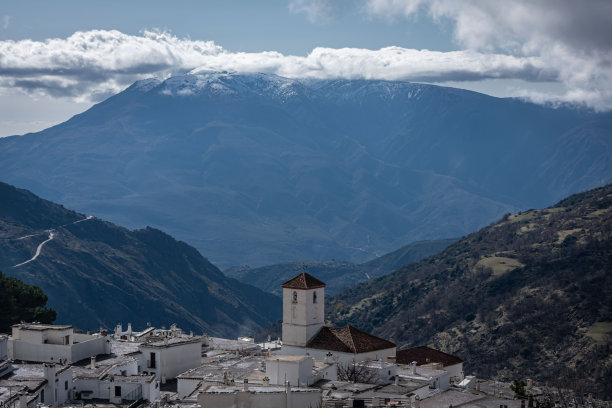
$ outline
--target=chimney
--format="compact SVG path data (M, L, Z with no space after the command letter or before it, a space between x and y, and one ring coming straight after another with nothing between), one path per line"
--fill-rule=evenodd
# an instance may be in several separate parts
M269 387L270 383L270 380L268 376L265 376L263 379L263 386L265 387Z
M395 386L399 385L399 377L400 376L396 375L394 381L394 385L397 385Z
M243 381L243 391L248 391L248 380L246 377Z
M127 334L130 338L132 334L132 325L133 324L129 323L127 325Z
M380 369L383 370L384 370L385 366L385 364L383 358L381 358L380 361Z
M412 362L411 372L414 376L415 375L417 374L416 365L417 367L417 362L415 361Z
M167 347L168 343L168 338L166 337L164 337L164 345L166 345Z
M93 370L95 370L96 366L96 356L91 356L90 361L90 368Z
M27 408L27 395L23 392L22 391L19 395L19 408Z

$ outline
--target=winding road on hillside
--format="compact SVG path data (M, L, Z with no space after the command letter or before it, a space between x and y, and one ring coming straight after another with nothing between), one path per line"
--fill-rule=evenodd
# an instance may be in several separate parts
M56 229L49 229L45 231L49 234L48 239L39 244L36 250L35 254L32 258L28 260L13 266L13 268L19 267L29 263L33 261L38 258L41 253L43 246L54 238L57 234ZM93 218L93 216L87 216L86 218L70 223L65 224L58 227L59 228L69 225L76 224ZM20 237L15 240L21 240L41 234L31 234L21 237Z

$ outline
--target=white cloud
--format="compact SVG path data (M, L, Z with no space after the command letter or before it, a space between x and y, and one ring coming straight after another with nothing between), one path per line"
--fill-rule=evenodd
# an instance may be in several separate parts
M152 76L164 77L176 73L183 73L194 69L247 72L266 72L294 78L333 78L400 79L424 81L478 80L488 78L516 78L528 81L548 81L557 79L557 72L543 64L538 57L516 57L508 55L470 51L442 52L389 47L378 50L347 48L340 49L316 48L307 56L284 55L277 52L244 53L227 51L212 42L178 38L168 33L145 31L142 35L134 36L115 31L95 31L77 32L65 39L50 39L43 41L0 41L0 87L55 96L66 96L81 100L99 100L124 88L136 80Z
M485 52L501 52L518 57L537 56L544 66L559 70L559 79L567 87L567 94L560 99L565 101L583 103L601 109L612 109L612 20L612 2L605 0L576 1L572 0L509 0L501 1L479 0L365 0L362 7L368 15L396 21L398 16L414 18L419 13L426 13L436 21L446 19L454 22L454 37L457 43L469 49ZM546 95L538 94L536 99L540 101L546 99Z

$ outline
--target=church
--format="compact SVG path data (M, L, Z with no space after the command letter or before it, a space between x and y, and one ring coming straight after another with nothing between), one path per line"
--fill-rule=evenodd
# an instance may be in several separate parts
M316 360L322 360L332 357L341 362L376 360L386 361L388 357L396 357L396 344L362 331L352 326L338 327L324 326L324 299L325 283L305 272L302 273L282 284L283 298L282 346L281 354L288 355L310 355Z

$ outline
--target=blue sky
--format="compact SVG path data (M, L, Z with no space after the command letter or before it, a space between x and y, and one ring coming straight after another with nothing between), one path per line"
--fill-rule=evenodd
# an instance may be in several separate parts
M612 104L612 2L605 0L578 2L571 0L509 0L502 2L490 0L307 0L263 1L52 1L4 0L0 6L0 137L39 130L64 120L129 85L135 80L152 76L164 77L199 69L268 72L291 77L323 77L370 78L426 82L475 90L498 96L524 97L539 103L576 103L600 110L609 110Z

